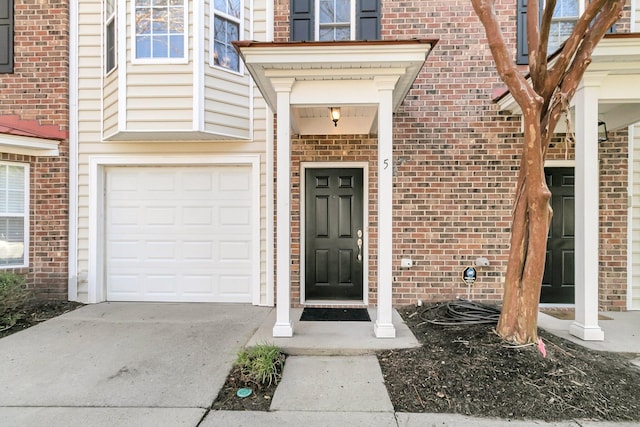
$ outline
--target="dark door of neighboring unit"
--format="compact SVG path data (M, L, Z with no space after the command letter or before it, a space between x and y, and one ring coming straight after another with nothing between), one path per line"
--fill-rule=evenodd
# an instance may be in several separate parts
M542 286L540 303L574 303L574 267L574 172L574 168L545 168L547 184L552 194L551 201L553 216L548 238L546 263Z
M344 169L306 169L305 178L305 224L306 228L305 241L305 299L342 300L363 300L363 263L364 259L363 246L363 169Z

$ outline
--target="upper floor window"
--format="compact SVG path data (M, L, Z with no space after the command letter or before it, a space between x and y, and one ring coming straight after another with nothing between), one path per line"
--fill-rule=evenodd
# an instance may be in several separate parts
M320 40L324 41L347 40L376 40L380 38L380 7L379 0L291 0L290 8L291 12L291 41L303 41Z
M14 51L13 47L14 43L14 7L13 0L0 0L0 73L13 73L14 63Z
M554 11L550 28L548 47L548 53L551 54L558 50L571 34L580 16L584 10L584 1L580 0L557 0ZM526 28L527 4L527 0L518 0L517 21L517 64L528 64L528 52ZM540 1L540 16L544 5L544 1ZM615 25L608 29L610 33L615 31Z
M187 0L134 0L135 55L135 59L186 59L187 49L187 39L185 18L187 9Z
M9 163L0 163L0 267L18 267L27 265L28 229L28 166L23 164Z
M241 0L214 0L212 3L213 11L212 15L213 19L212 56L212 65L233 71L239 72L240 63L238 54L231 43L233 41L237 41L242 31L242 5Z
M115 0L106 0L105 5L105 72L108 73L116 67L116 45L115 47L116 39L115 34L116 34L115 11Z
M579 9L578 0L558 0L555 7L551 24L549 37L548 52L555 52L570 35L577 22L579 15Z
M351 40L355 38L355 0L318 0L316 3L316 18L315 22L317 39L322 41Z

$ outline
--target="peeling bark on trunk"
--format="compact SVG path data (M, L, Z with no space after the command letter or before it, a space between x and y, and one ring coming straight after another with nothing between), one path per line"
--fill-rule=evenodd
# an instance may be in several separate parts
M505 339L520 344L537 342L537 318L542 279L544 274L547 238L552 215L549 203L551 194L546 184L544 173L544 161L551 136L562 113L567 107L590 61L593 50L606 31L620 16L625 0L594 0L588 3L584 13L579 19L572 33L553 64L547 62L547 42L555 0L547 1L541 23L537 22L539 0L529 0L527 7L527 32L528 38L530 83L516 66L510 51L505 43L495 11L494 0L470 0L485 29L489 45L499 74L523 112L524 135L520 169L513 212L509 256L505 282L502 312L497 328L498 334Z

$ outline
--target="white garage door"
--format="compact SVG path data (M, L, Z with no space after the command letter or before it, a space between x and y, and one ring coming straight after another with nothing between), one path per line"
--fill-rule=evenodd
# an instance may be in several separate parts
M252 204L251 166L164 166L134 167L128 166L106 168L105 224L107 300L114 301L230 302L251 302L251 293L254 280L253 273L255 241L253 211L258 208Z

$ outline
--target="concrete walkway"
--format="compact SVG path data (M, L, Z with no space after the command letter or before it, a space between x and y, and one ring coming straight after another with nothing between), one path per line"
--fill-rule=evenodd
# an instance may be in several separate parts
M222 385L239 349L247 343L274 342L265 335L273 325L273 309L243 305L219 304L158 304L107 303L88 306L0 340L0 358L4 363L0 375L0 426L219 426L402 426L629 426L638 424L574 422L552 423L474 418L448 414L415 414L395 413L385 387L380 367L372 350L415 346L417 342L402 322L397 323L399 340L382 340L373 338L372 323L366 322L294 322L295 336L284 343L295 355L289 357L269 412L208 411ZM629 331L637 336L638 324L617 316L608 327ZM625 339L624 351L640 352L640 341L634 346L625 334L612 334L610 340ZM336 341L341 343L338 347L329 344ZM336 347L346 348L342 353Z

